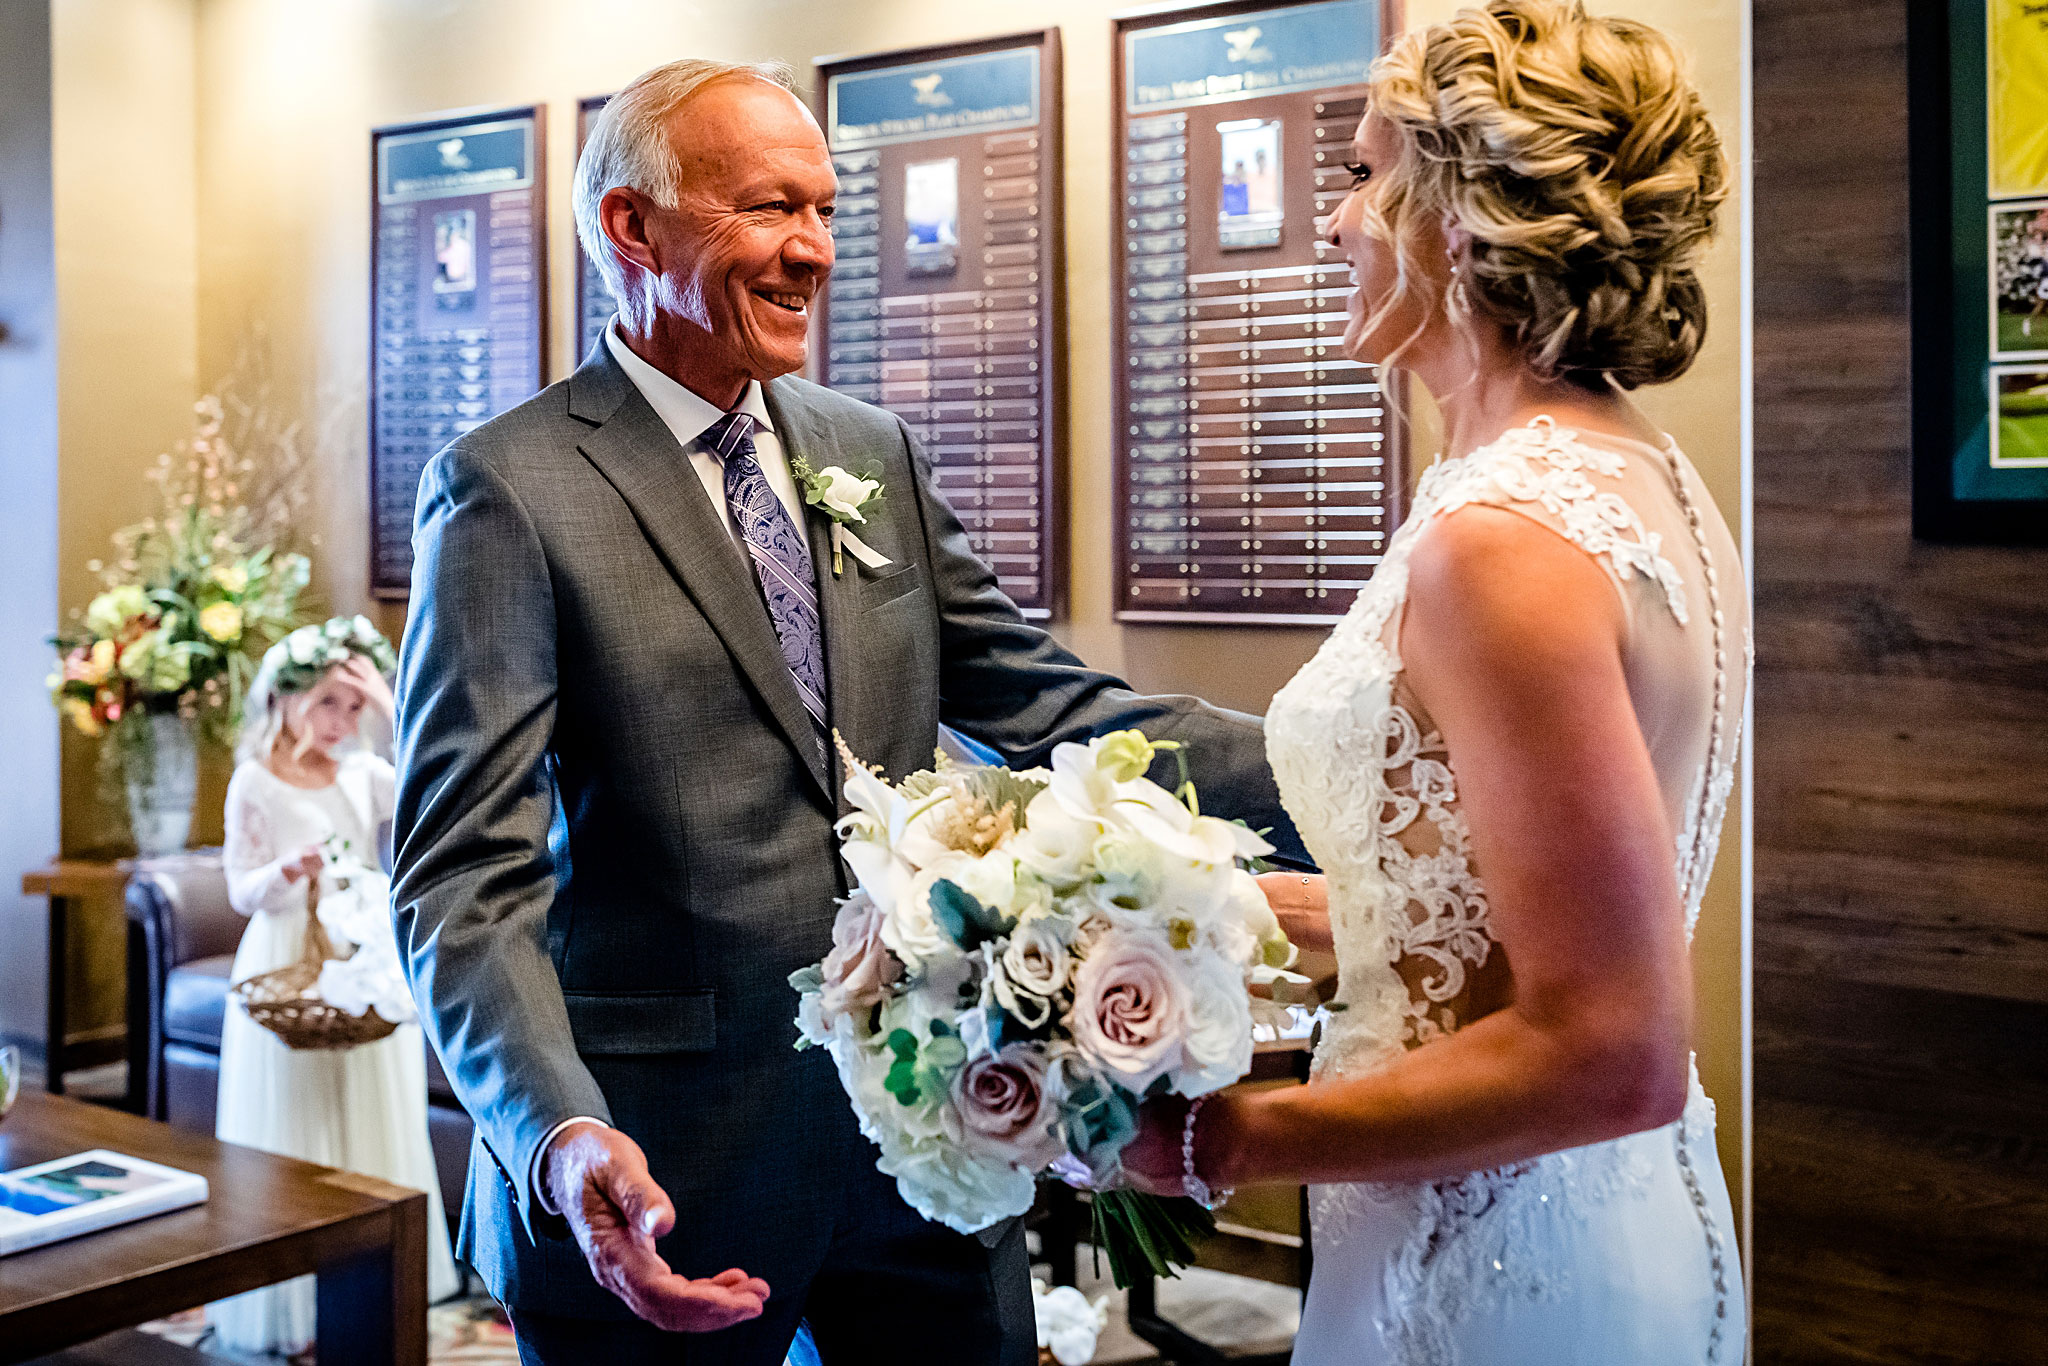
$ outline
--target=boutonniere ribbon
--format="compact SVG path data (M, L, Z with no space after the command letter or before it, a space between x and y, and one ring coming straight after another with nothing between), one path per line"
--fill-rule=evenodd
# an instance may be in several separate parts
M843 555L849 552L870 569L885 568L893 562L862 541L850 528L853 523L866 523L865 511L879 504L883 490L879 480L857 476L836 465L814 471L802 456L791 460L791 469L807 505L821 510L832 522L833 570L835 577L843 573Z

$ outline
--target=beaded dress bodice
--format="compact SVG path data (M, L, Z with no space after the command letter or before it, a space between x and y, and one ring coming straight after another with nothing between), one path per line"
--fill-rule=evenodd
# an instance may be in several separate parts
M1452 756L1404 675L1400 646L1411 554L1437 523L1463 506L1482 503L1532 518L1592 557L1609 575L1624 609L1623 667L1676 843L1673 863L1689 933L1699 911L1732 781L1748 664L1748 617L1737 548L1690 464L1677 448L1573 431L1542 417L1469 454L1431 467L1371 583L1313 658L1276 697L1267 717L1268 750L1286 808L1326 876L1340 982L1315 1060L1319 1079L1370 1072L1509 1003L1512 969L1493 933L1484 870L1476 865ZM1713 1251L1719 1315L1727 1313L1721 1231L1707 1218L1693 1163L1712 1161L1712 1107L1695 1084L1686 1120L1665 1130L1589 1146L1449 1182L1318 1187L1315 1209L1319 1269L1350 1228L1397 1223L1414 1230L1383 1282L1393 1311L1384 1327L1402 1363L1454 1363L1455 1321L1490 1305L1538 1300L1560 1291L1562 1222L1652 1181L1657 1166L1681 1168ZM1716 1360L1719 1335L1699 1359Z

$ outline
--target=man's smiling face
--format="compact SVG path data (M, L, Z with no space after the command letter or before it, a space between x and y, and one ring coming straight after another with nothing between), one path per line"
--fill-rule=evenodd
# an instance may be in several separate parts
M812 303L835 262L829 227L837 185L824 139L815 121L793 95L762 80L735 78L713 82L687 101L667 126L680 166L675 211L649 215L647 233L661 267L656 306L683 335L676 338L704 370L763 381L803 368Z

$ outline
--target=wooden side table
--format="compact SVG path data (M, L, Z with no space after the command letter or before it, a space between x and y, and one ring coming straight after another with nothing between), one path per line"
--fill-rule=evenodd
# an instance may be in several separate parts
M109 897L119 904L136 861L128 858L90 856L55 860L43 868L22 875L23 894L48 898L47 1052L46 1063L47 1088L51 1094L63 1095L66 1072L110 1063L125 1057L126 1035L100 1031L77 1034L70 1029L68 970L73 917L86 900Z
M99 1106L26 1093L0 1130L0 1171L102 1147L203 1175L211 1187L206 1203L0 1258L0 1365L28 1362L143 1322L304 1274L316 1275L317 1366L427 1366L427 1196L382 1181L228 1144ZM108 1358L90 1351L75 1359L101 1366Z

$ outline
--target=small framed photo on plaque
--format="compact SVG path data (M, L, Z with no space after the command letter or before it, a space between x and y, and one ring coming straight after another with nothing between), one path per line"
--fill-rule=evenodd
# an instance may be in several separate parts
M1225 250L1264 248L1280 245L1284 218L1281 184L1281 120L1252 118L1217 123L1221 157L1218 215L1219 246Z
M434 249L435 271L432 286L438 308L445 312L473 307L477 286L476 263L476 221L474 209L465 209L436 213L434 217Z
M2025 366L2000 366L1991 370L1991 466L2002 469L2048 469L2048 364Z
M960 237L959 224L958 158L908 162L904 171L905 272L910 278L952 275L956 268Z
M1991 353L1995 360L2048 356L2048 198L1993 204L1990 209L1992 277L1992 318Z

